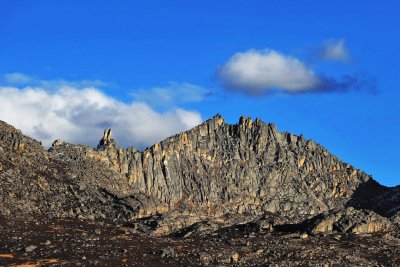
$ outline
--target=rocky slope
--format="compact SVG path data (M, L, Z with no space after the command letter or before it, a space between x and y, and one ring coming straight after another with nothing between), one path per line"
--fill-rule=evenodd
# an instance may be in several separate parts
M39 215L48 218L77 218L85 220L111 220L128 223L139 232L159 236L205 236L210 233L239 225L256 227L260 231L291 233L298 232L313 235L324 233L393 233L394 237L398 231L400 208L400 187L388 188L380 185L368 175L330 154L325 148L311 140L288 133L280 133L275 125L241 117L236 125L227 124L221 116L217 115L202 124L188 131L173 136L142 151L133 148L123 149L112 138L112 131L107 129L97 148L70 144L57 139L49 150L45 150L39 142L28 137L4 122L0 122L0 214L5 218L17 217L26 218Z

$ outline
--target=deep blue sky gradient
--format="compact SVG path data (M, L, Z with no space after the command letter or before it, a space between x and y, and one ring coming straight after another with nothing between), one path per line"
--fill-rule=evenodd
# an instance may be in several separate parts
M186 82L199 85L212 91L214 95L209 99L200 103L187 103L182 107L200 111L204 119L220 112L229 123L235 123L241 114L260 118L267 122L275 122L281 131L289 131L316 140L342 159L364 170L385 185L400 184L400 89L400 2L396 1L176 1L12 1L0 0L0 74L18 72L37 76L43 79L62 79L69 80L98 79L110 84L103 89L107 94L124 101L130 101L132 91L166 85L170 82ZM297 57L315 67L315 71L333 77L339 77L344 74L360 73L377 80L378 94L362 90L343 93L327 93L292 95L278 94L261 97L255 97L224 91L216 79L216 69L238 51L269 48ZM344 38L351 58L349 63L316 63L312 52L326 40Z

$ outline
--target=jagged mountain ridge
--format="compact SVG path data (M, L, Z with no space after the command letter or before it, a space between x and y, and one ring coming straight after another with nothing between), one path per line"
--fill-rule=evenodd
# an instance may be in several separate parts
M121 149L111 137L111 131L106 131L97 149L85 146L68 144L58 140L47 152L38 143L5 123L1 124L0 138L1 142L0 156L2 185L1 190L2 214L21 212L43 213L53 216L69 216L115 218L127 220L165 213L167 220L178 220L174 212L179 211L181 217L187 218L180 225L173 229L168 225L166 232L188 226L199 221L214 220L229 216L242 216L243 221L268 214L279 217L280 223L300 222L308 218L350 206L361 208L369 208L385 216L397 215L400 205L399 189L382 187L365 173L341 161L315 142L289 133L279 133L274 125L241 117L238 124L228 125L219 114L190 130L168 138L141 152L133 148Z
M345 203L359 184L370 179L367 175L329 154L326 149L309 140L287 133L280 134L273 124L266 124L258 120L246 119L242 117L237 125L226 124L222 118L218 115L189 131L176 135L156 144L142 153L137 152L132 155L127 151L122 157L119 149L116 156L110 156L110 160L118 158L121 172L127 176L132 187L167 204L164 209L168 210L180 203L202 208L208 213L215 211L218 216L226 212L237 213L249 212L254 213L285 211L293 211L293 214L313 214L324 211ZM110 146L104 146L105 150L116 150L116 146L110 142Z
M71 144L56 140L48 151L37 141L4 122L0 122L0 225L0 264L11 265L37 260L40 264L60 259L60 263L75 265L80 262L91 265L126 265L139 263L146 265L207 265L230 264L244 266L264 265L268 262L286 265L313 265L328 262L342 265L387 266L399 263L400 221L400 187L388 188L380 185L365 173L340 160L318 144L301 136L278 132L274 125L241 117L238 124L228 124L218 115L192 129L170 137L143 151L133 148L121 149L112 138L111 130L107 129L97 148ZM364 253L367 244L369 253Z

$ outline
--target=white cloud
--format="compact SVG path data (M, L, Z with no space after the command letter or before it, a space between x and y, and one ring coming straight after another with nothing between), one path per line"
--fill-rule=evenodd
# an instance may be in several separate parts
M327 41L321 49L320 53L319 53L321 58L325 60L329 60L346 61L348 60L349 56L348 52L345 46L345 42L344 38L339 40L331 40Z
M170 82L168 86L162 87L156 87L149 90L137 90L132 93L132 95L136 101L140 101L148 103L154 106L161 107L168 107L179 104L186 103L200 102L204 100L206 96L210 93L210 91L200 86L188 83L182 83Z
M80 89L70 86L62 86L50 91L40 87L26 87L4 86L0 88L0 97L2 104L0 112L0 119L20 129L27 135L42 141L44 145L48 146L57 138L73 143L96 145L102 134L104 128L111 128L118 143L124 147L133 145L139 148L143 148L176 133L190 128L201 123L202 119L198 112L174 108L162 113L155 111L147 103L134 101L130 103L124 103L106 95L97 89L93 88Z
M311 69L307 68L305 64L293 56L288 56L274 50L266 50L249 50L245 52L237 53L231 57L227 63L219 69L219 76L224 86L229 90L242 91L248 93L255 94L270 90L277 89L292 93L311 90L315 89L319 82L318 78Z

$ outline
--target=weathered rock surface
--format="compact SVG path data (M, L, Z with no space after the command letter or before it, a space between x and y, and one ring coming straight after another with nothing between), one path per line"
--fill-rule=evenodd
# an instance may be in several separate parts
M169 138L140 153L119 153L119 164L122 174L129 178L129 184L140 192L159 200L165 204L168 211L180 206L192 207L211 216L221 216L227 213L240 214L247 213L260 215L267 211L287 215L297 220L309 215L313 215L339 207L344 207L360 184L368 181L370 177L328 153L325 149L314 142L288 133L279 133L274 125L264 123L259 120L254 121L242 117L237 125L227 125L219 115L191 130ZM110 155L110 161L117 157ZM112 145L111 150L116 151Z
M346 209L328 213L320 215L312 219L308 228L309 231L314 234L336 232L347 233L349 232L357 234L363 234L379 232L387 232L390 227L390 223L388 219L381 216L377 214L372 211L364 210L356 210L352 208L348 208Z
M120 148L112 137L111 129L105 130L97 148L70 144L57 139L49 150L45 150L40 142L23 135L19 130L0 121L0 214L5 218L18 217L22 219L34 215L44 216L48 218L78 218L82 220L112 220L126 223L141 233L157 236L172 236L178 238L201 238L221 230L226 231L248 231L247 236L274 232L307 236L304 240L323 234L390 234L398 239L400 204L400 187L388 188L380 185L365 173L342 161L315 142L289 133L280 133L274 125L243 117L235 125L227 124L221 116L217 115L193 129L168 138L143 151L132 148ZM240 263L243 254L231 251L225 263ZM202 260L210 263L219 261L209 255L201 255Z

